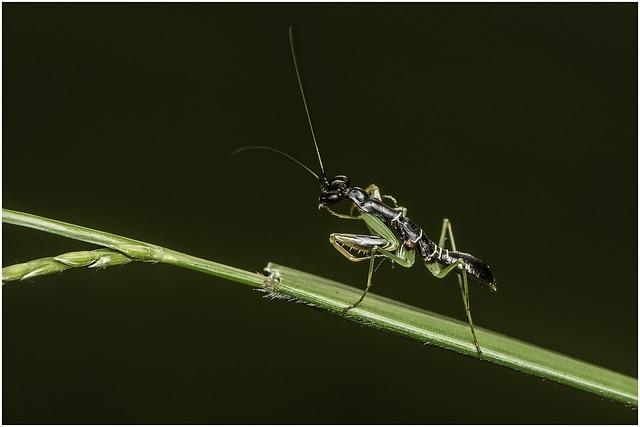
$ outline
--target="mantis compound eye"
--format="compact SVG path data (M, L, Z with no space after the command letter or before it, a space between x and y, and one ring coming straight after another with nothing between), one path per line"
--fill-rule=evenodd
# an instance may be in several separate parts
M321 194L320 198L320 202L324 205L332 205L338 202L343 198L343 194L341 192L335 191L326 191Z

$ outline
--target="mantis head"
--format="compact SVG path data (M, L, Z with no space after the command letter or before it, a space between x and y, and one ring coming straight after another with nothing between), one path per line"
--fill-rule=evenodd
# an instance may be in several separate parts
M343 175L338 175L322 184L321 188L321 192L319 200L321 204L326 206L335 204L344 198L349 188L349 180L347 176Z

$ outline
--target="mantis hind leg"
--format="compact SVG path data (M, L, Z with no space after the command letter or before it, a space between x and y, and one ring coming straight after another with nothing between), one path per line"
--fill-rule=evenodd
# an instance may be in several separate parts
M461 293L466 315L470 328L474 344L478 354L482 354L481 348L477 339L471 314L467 275L467 273L464 267L464 263L461 259L459 262L441 270L437 268L439 274L443 277L447 275L451 271L458 266L462 266L462 275L457 275L457 279ZM451 223L446 217L443 221L441 233L439 241L439 246L443 248L448 236L452 250L457 251ZM429 269L438 277L430 267Z

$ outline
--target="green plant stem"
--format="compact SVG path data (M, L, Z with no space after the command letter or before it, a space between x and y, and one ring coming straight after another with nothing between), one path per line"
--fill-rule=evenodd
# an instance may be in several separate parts
M103 246L125 255L128 260L147 262L161 262L217 276L262 289L266 292L268 297L294 300L337 314L354 321L416 340L420 342L444 348L566 385L633 406L637 406L637 380L633 378L481 328L476 327L476 332L483 351L481 356L476 353L467 324L424 310L419 309L370 293L360 306L342 315L342 310L358 298L362 290L272 263L267 266L268 277L192 256L158 246L104 232L24 213L3 209L3 222L19 225ZM68 261L86 252L64 254ZM3 281L6 274L17 266L3 268ZM28 268L29 263L20 264L21 269ZM37 262L34 268L42 268ZM20 274L30 274L22 270ZM61 256L50 259L58 260Z
M174 265L228 279L255 287L261 287L264 281L264 276L215 262L192 256L155 245L105 232L46 218L35 215L6 209L2 210L2 222L22 226L106 247L122 253L135 261L155 263L159 262Z

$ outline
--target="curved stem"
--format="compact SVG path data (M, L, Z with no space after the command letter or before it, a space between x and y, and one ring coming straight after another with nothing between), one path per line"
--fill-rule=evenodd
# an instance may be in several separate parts
M426 344L438 346L582 390L632 406L637 406L637 379L590 364L484 329L476 327L476 333L482 346L483 354L478 356L470 335L468 324L369 293L366 299L357 307L347 312L346 318L373 327L410 338ZM3 222L31 228L103 246L126 255L132 261L161 262L225 278L264 290L268 297L295 300L339 315L360 295L361 290L323 278L271 263L267 267L268 277L139 241L100 231L24 213L3 209ZM88 256L86 251L37 261L48 262L52 260L75 260L80 256ZM17 266L3 268L3 279L6 274ZM38 267L42 264L32 261ZM30 264L25 262L20 268Z

